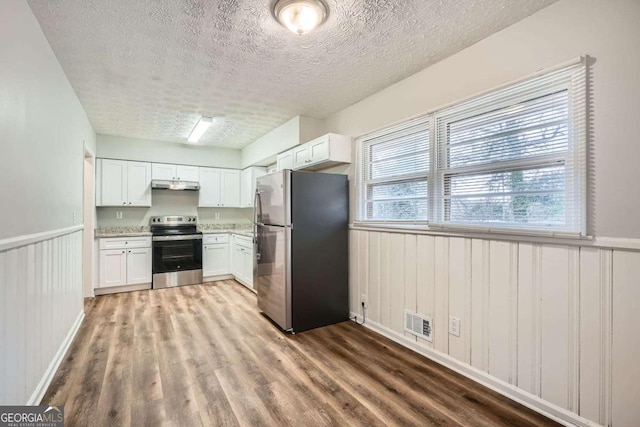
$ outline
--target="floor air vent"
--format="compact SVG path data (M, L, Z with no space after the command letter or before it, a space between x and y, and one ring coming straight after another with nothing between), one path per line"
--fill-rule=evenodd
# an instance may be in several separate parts
M425 316L405 310L405 331L422 338L432 342L432 325L433 325L431 317Z

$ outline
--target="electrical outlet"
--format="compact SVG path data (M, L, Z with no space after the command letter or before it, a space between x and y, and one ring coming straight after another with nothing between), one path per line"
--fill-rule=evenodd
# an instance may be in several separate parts
M361 304L362 306L363 304L364 308L368 308L368 304L367 295L365 294L361 294L361 299L360 297Z
M460 319L454 316L449 316L449 334L459 337L460 335Z
M121 211L116 211L116 219L122 219L123 217L123 212Z

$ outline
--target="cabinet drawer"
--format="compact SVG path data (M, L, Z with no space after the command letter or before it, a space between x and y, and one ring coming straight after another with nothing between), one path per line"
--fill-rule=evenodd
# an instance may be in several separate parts
M224 234L220 233L222 234L204 234L203 237L203 244L222 243L228 243L229 241L229 234L225 233Z
M147 248L151 247L151 237L128 237L124 238L100 238L100 250L118 249L139 248Z
M252 240L250 237L248 237L240 235L234 235L234 241L236 245L242 246L250 249L253 247Z

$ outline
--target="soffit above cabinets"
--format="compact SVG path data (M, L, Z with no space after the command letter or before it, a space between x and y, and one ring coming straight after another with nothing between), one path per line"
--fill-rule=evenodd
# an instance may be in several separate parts
M200 144L241 149L296 115L301 114L322 119L502 29L551 4L556 0L399 0L347 1L327 0L330 11L328 20L313 32L302 36L295 35L274 20L267 0L130 0L28 0L30 5L55 53L87 113L96 133L163 141L184 142L201 115L223 118L205 132Z

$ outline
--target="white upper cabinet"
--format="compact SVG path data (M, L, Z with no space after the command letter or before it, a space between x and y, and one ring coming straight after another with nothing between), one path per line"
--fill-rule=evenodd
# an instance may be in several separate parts
M176 171L176 165L168 164L152 163L152 180L177 180Z
M293 149L288 151L277 155L277 169L278 171L286 169L294 169L294 164Z
M142 162L133 162L118 160L102 159L98 159L97 165L97 206L151 206L151 164Z
M97 176L98 190L101 196L97 201L99 206L119 206L126 205L127 201L127 162L118 160L98 159L98 172Z
M258 167L249 167L241 172L240 204L241 207L254 207L254 198L257 178L266 174L266 168Z
M167 164L153 163L152 172L152 178L155 180L185 181L197 182L199 179L199 166L191 166Z
M151 206L151 166L149 163L137 162L128 162L127 181L127 206Z
M238 170L222 169L222 189L221 194L222 198L221 207L240 207L240 171Z
M220 207L221 201L221 170L214 168L200 168L199 175L200 188L199 193L199 207Z
M351 163L351 137L335 134L327 134L290 150L277 156L277 169L295 169L318 170L338 165Z
M199 200L199 207L240 207L240 170L209 168L200 168L200 172L199 179L200 183Z
M294 169L299 169L304 167L308 164L310 160L309 152L309 148L306 144L293 149L293 161Z
M176 179L179 181L184 181L199 182L199 167L194 166L176 165Z

